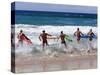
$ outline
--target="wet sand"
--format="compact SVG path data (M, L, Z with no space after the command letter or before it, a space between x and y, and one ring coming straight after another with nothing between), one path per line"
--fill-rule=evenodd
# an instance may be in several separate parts
M70 70L85 69L93 69L97 68L97 53L86 53L84 54L65 54L61 56L57 57L58 56L52 57L48 56L34 57L34 55L20 56L16 57L15 62L16 68L15 66L16 73L21 73L26 72L24 73L31 72L40 72L55 71L66 70Z

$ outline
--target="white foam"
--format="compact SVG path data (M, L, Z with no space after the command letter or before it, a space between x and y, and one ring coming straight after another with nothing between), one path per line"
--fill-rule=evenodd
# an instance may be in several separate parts
M16 24L15 27L15 43L18 43L18 39L17 36L21 29L22 29L25 34L28 38L30 38L33 43L33 45L41 45L42 42L40 41L38 37L39 37L40 33L44 30L48 33L54 35L55 36L59 36L60 35L60 31L62 31L66 34L73 35L77 28L81 28L80 29L83 33L87 33L92 27L93 32L97 34L97 27L87 26L73 26L75 25L71 26L70 25L68 26L69 25L65 26L66 25L60 26L46 25L36 26L38 25L29 25L25 24L27 25L21 24ZM59 41L55 40L48 40L49 42L49 44L60 44L60 39ZM27 48L24 50L23 48L19 49L19 53L20 51L23 52L23 50L27 52L28 51L30 50L31 52L31 49L27 49ZM97 44L94 44L95 48ZM75 38L71 38L74 39L75 41Z
M80 29L83 33L87 33L92 27L93 31L93 32L97 33L97 27L89 26L73 26L75 25L71 26L70 25L68 26L69 25L65 26L67 25L60 26L46 25L40 25L42 26L34 25L30 25L24 24L26 25L22 24L16 24L15 26L17 30L15 31L19 31L21 29L25 30L23 31L27 31L31 33L33 32L40 33L41 33L42 30L45 30L50 33L61 33L59 32L63 30L65 33L72 34L76 31L77 28L81 28Z

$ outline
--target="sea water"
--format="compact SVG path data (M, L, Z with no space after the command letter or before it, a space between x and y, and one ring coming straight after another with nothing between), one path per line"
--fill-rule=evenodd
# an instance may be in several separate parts
M20 11L16 10L15 15L15 44L18 44L18 37L17 39L18 33L21 31L19 30L23 30L24 34L33 42L33 45L29 47L25 45L24 47L19 47L21 48L16 47L16 52L23 52L21 53L27 52L25 53L32 52L33 50L33 53L36 52L42 53L43 51L42 47L42 43L39 39L40 32L41 34L43 30L45 30L47 34L48 33L54 36L59 36L61 31L65 32L63 33L69 35L70 37L73 41L73 42L66 41L68 48L67 50L62 44L61 46L61 40L55 39L48 39L49 47L48 45L45 49L47 52L48 53L55 51L59 52L64 51L65 51L76 49L80 51L84 50L88 50L88 46L89 42L88 38L83 38L80 40L80 44L77 44L76 37L74 36L74 32L78 29L76 28L80 28L80 30L83 34L87 34L91 28L96 35L97 35L97 15L95 14L90 14L86 13L88 14L78 13L69 13L53 12L47 12L31 11ZM94 48L96 49L97 47L97 39L93 39L92 43ZM37 51L34 51L35 49ZM12 26L13 28L13 25Z

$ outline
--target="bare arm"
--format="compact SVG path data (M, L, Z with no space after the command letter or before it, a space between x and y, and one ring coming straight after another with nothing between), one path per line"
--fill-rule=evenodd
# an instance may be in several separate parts
M19 40L19 33L17 37Z
M91 33L89 32L86 34L89 35Z
M39 36L39 40L41 41L41 33Z
M47 33L48 36L52 36L52 35Z
M76 36L76 32L74 32L74 36Z
M96 35L93 33L92 31L93 35Z
M85 35L81 32L80 31L81 35Z
M88 32L87 35L90 35L91 33L91 32ZM92 35L96 35L95 34L92 32Z

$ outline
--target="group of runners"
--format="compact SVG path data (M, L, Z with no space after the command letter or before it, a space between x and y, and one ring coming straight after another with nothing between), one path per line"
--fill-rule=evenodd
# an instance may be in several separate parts
M52 37L54 35L48 34L50 33L46 33L46 32L44 29L40 35L39 34L39 39L42 43L43 48L44 50L45 46L49 46L48 41L48 36ZM27 44L32 44L31 40L23 33L23 30L20 30L20 33L18 35L18 39L20 44L23 44L23 41L27 41L29 43ZM66 35L68 35L63 33L65 32L61 31L59 36L58 36L55 38L53 39L60 39L61 41L61 45L62 43L65 47L66 49L67 47L66 41L65 38ZM74 34L74 35L76 38L77 43L80 44L81 36L84 35L80 30L78 27L77 29ZM90 42L91 41L93 40L93 36L94 34L91 28L90 31L86 34L90 37L88 38Z
M43 49L45 46L48 46L47 36L52 36L52 35L45 32L45 30L43 30L39 37L40 41L42 40ZM77 43L80 44L80 40L82 35L84 35L80 30L78 27L77 29L74 34L74 35L76 38ZM65 38L67 34L64 34L63 31L61 31L60 36L57 37L57 39L61 39L61 44L65 44L64 45L67 49L67 46ZM90 30L87 34L89 37L88 38L90 42L93 40L94 33L93 32L91 28ZM55 39L55 38L54 37L54 39Z

